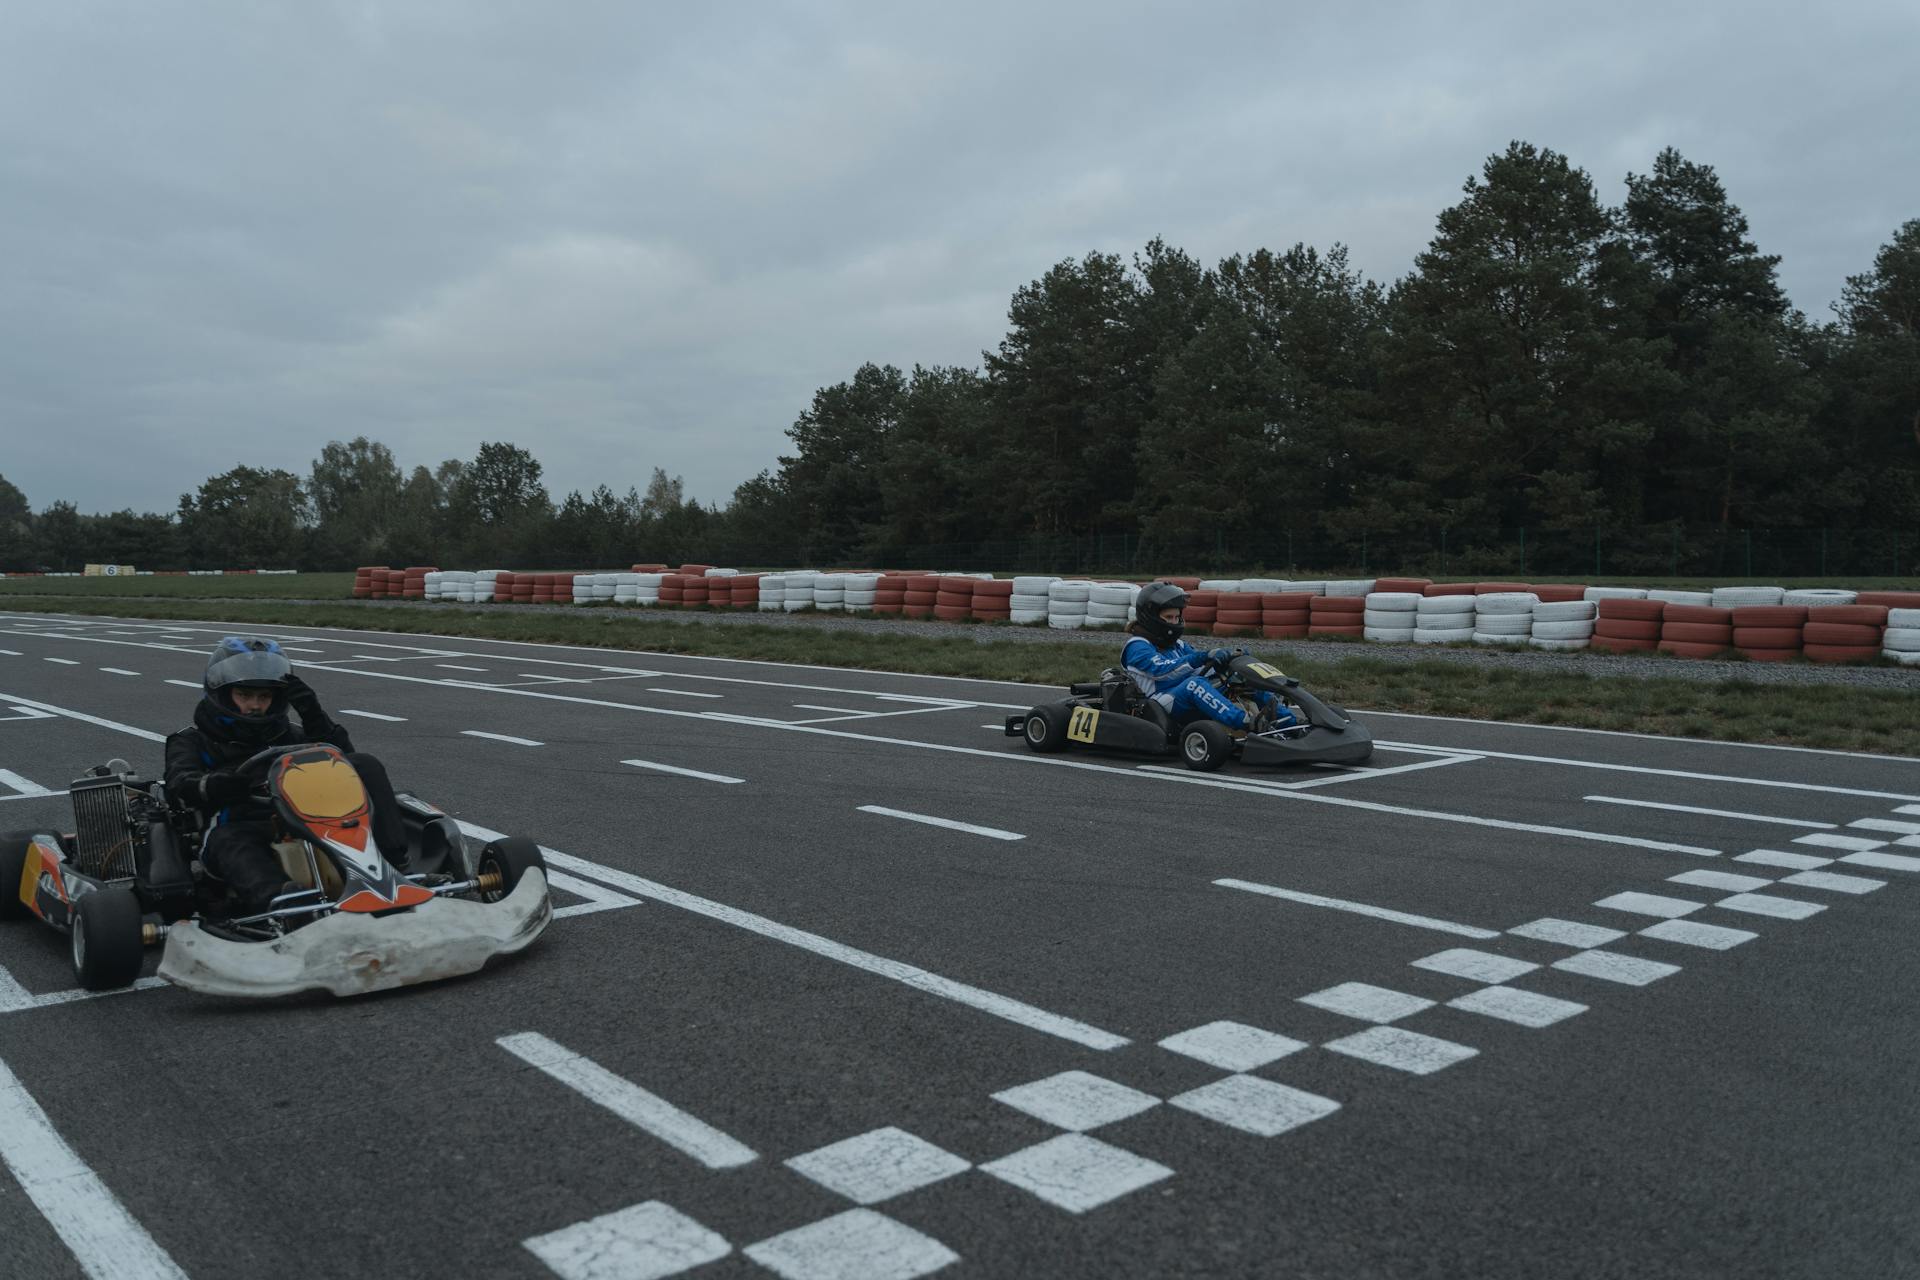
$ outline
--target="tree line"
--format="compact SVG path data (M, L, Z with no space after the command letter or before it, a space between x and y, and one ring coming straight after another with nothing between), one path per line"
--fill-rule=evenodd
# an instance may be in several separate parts
M1713 169L1665 149L1610 208L1587 173L1556 152L1516 141L1469 178L1408 275L1388 286L1362 277L1341 245L1238 252L1209 267L1158 238L1129 258L1103 252L1061 262L1012 296L1007 334L976 368L864 364L846 381L820 388L787 432L792 450L713 508L685 500L680 482L656 468L645 493L600 488L553 503L532 454L512 444L484 444L474 458L403 473L386 447L365 439L329 444L307 478L241 466L183 497L174 515L81 516L61 502L36 515L0 480L0 562L28 557L235 562L611 565L633 558L719 557L741 563L883 563L914 550L1097 539L1162 565L1202 563L1236 548L1272 564L1300 537L1322 560L1388 546L1446 547L1531 529L1536 542L1638 529L1662 566L1668 545L1747 529L1892 530L1920 531L1920 218L1901 225L1820 323L1795 310Z

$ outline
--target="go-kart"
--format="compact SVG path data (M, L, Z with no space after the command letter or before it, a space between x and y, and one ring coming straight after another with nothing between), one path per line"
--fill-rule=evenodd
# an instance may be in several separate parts
M1048 754L1079 746L1179 756L1189 769L1212 772L1233 757L1247 764L1350 764L1368 760L1374 747L1371 733L1340 708L1322 701L1275 667L1237 649L1222 662L1207 657L1202 668L1216 675L1226 697L1253 717L1260 711L1259 693L1273 693L1293 712L1295 723L1265 732L1238 734L1217 721L1202 717L1178 721L1159 704L1144 696L1123 668L1107 668L1099 681L1072 684L1067 699L1041 705L1005 721L1006 736L1023 737L1031 750Z
M243 911L230 891L197 862L205 825L195 811L172 801L163 783L138 777L123 760L97 766L69 787L76 829L71 833L17 832L0 835L0 919L32 915L71 936L73 968L82 987L96 991L125 987L139 978L146 946L165 944L158 976L183 988L216 995L279 996L312 989L352 995L474 972L494 956L522 950L539 936L552 918L543 857L534 841L501 837L473 850L452 818L407 792L396 796L408 847L404 873L383 857L372 837L371 800L353 763L330 744L271 747L238 767L273 809L276 851L289 886L262 911Z

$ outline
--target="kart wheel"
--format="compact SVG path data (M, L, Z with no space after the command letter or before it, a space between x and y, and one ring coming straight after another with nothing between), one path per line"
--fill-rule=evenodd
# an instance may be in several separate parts
M24 871L26 855L33 833L23 832L0 833L0 920L22 918L30 914L20 897L20 886Z
M1064 750L1066 746L1067 717L1057 706L1041 706L1033 709L1026 718L1022 729L1028 746L1035 752L1052 753Z
M1190 769L1198 771L1215 771L1230 757L1233 745L1231 735L1223 726L1213 720L1200 720L1190 725L1180 734L1180 749L1184 764Z
M112 886L83 895L76 903L72 931L73 966L81 986L89 990L109 990L128 986L138 978L144 957L143 924L140 904L132 889Z
M535 869L545 870L544 858L536 843L524 837L504 837L488 843L481 852L476 869L477 877L483 882L476 895L484 902L497 902L513 891L527 870Z

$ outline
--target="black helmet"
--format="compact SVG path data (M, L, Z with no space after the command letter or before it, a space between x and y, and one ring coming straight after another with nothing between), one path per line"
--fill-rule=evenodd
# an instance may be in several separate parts
M292 672L291 664L276 641L267 639L229 636L222 639L210 657L203 679L204 699L221 728L236 738L266 742L287 724L287 681ZM239 687L271 690L273 699L267 711L256 715L243 714L233 702L232 691Z
M1188 594L1176 585L1165 582L1154 582L1142 588L1135 600L1134 622L1137 629L1158 648L1169 648L1180 639L1183 632L1183 622L1166 623L1159 616L1164 609L1175 608L1184 611L1188 601Z

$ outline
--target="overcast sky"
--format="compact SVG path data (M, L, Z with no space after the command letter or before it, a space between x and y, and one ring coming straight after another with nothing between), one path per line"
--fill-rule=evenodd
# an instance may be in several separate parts
M1136 250L1157 234L1209 263L1235 251L1345 241L1358 268L1384 282L1406 273L1465 179L1514 137L1561 151L1589 172L1610 204L1666 144L1716 168L1799 307L1816 319L1902 222L1920 216L1920 132L1913 76L1920 3L1349 4L907 3L778 5L394 0L390 3L5 0L0 22L0 471L41 508L172 510L180 493L240 462L306 473L324 441L363 434L388 444L405 467L472 455L483 440L511 440L534 450L553 492L644 484L654 465L685 477L688 494L711 502L774 461L815 387L846 379L861 362L973 364L1003 336L1010 293L1063 257Z

